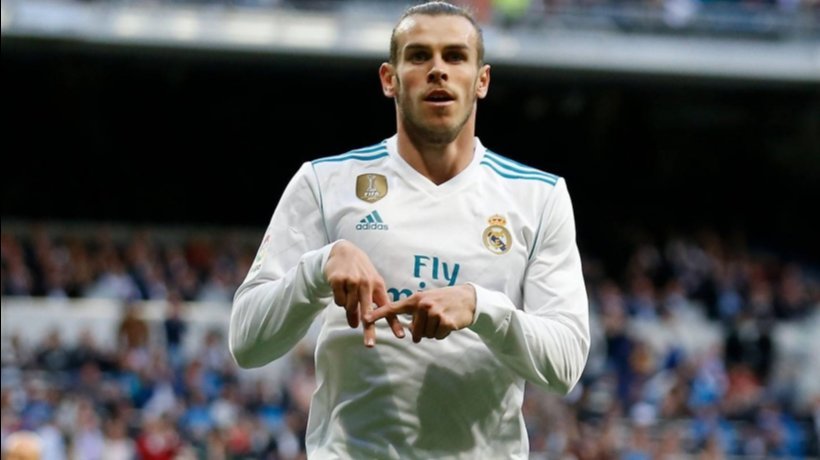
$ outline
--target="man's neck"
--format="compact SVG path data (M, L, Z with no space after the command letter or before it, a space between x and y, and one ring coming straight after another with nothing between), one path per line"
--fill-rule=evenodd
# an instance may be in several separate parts
M475 143L474 130L464 129L455 140L446 144L430 144L413 138L400 126L398 130L397 143L398 152L408 164L438 186L456 176L468 166L474 157Z

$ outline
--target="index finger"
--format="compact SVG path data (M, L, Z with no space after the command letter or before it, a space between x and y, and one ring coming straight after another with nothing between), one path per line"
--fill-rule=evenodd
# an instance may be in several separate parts
M415 300L411 297L400 300L395 303L381 306L374 311L367 313L365 317L367 322L373 323L380 319L384 318L388 316L403 313L412 313L415 309Z

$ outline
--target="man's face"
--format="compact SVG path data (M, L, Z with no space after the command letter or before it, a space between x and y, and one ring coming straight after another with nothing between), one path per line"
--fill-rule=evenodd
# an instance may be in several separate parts
M489 82L489 65L479 66L477 46L478 40L477 31L465 17L444 15L437 16L413 15L403 20L396 32L398 47L397 61L394 66L386 64L381 69L382 84L386 95L395 97L400 122L411 136L428 143L441 144L452 142L467 123L475 124L474 114L477 99L485 97Z

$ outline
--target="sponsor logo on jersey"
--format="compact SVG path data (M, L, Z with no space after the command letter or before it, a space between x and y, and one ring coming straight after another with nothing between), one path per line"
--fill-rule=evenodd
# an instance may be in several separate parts
M500 255L507 253L510 249L512 244L512 235L506 227L506 219L500 215L492 215L488 220L489 226L484 229L482 237L485 247L495 254Z
M382 219L380 215L376 209L365 217L360 220L356 225L356 230L388 230L388 226Z
M388 190L387 178L384 175L372 173L358 175L356 182L356 194L358 198L367 202L372 203L381 199L387 194Z

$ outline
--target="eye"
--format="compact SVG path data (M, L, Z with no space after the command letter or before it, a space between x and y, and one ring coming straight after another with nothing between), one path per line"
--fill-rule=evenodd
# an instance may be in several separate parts
M448 62L462 62L467 60L467 57L465 53L458 51L454 51L446 53L445 58Z
M421 63L427 60L428 59L428 55L426 52L422 51L415 51L410 54L408 58L410 62L417 63Z

